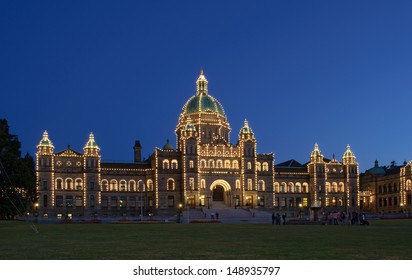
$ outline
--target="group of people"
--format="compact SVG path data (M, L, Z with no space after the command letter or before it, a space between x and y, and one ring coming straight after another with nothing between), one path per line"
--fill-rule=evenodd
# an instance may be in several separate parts
M286 214L283 214L281 215L278 213L273 212L272 215L272 222L273 226L275 224L277 225L286 224Z
M364 213L350 212L346 214L345 212L339 212L335 211L327 214L328 215L324 214L322 220L326 221L330 224L336 225L341 224L349 224L354 225L358 224L363 225L369 225L369 222L367 221Z

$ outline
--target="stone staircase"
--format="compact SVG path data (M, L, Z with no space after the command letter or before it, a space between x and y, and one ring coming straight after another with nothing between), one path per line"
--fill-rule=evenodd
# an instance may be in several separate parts
M214 202L211 208L205 207L201 209L185 209L182 214L183 214L183 221L186 222L196 220L218 220L224 222L240 220L249 220L254 218L254 213L246 209L237 208L237 209L226 206L223 202Z

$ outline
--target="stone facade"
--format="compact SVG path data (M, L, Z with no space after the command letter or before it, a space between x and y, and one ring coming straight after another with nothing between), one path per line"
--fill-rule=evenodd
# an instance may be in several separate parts
M320 204L327 211L349 211L358 209L360 202L359 168L354 155L348 145L341 162L324 158L317 144L310 155L310 161L304 165L292 160L274 166L274 153L258 154L256 138L246 119L238 135L236 144L229 143L231 129L222 105L208 93L208 82L202 71L196 83L197 91L184 105L175 130L176 136L176 150L168 141L162 149L156 149L148 159L142 161L140 141L136 141L134 148L134 162L122 163L102 162L99 148L92 133L86 143L82 153L68 149L56 153L47 132L44 133L36 154L39 201L39 213L44 217L109 217L149 215L159 215L176 212L179 207L201 208L221 204L234 208L255 208L295 212L302 211L307 212L313 203Z

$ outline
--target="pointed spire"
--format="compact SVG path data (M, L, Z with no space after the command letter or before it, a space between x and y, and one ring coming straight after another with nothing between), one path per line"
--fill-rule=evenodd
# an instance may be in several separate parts
M198 78L196 83L197 85L197 94L199 95L203 94L207 95L208 91L208 82L204 74L203 68L200 69L200 74Z
M85 145L84 149L85 153L85 154L90 155L94 155L98 154L100 149L97 144L94 137L93 133L90 133L89 135L89 139Z
M37 148L42 147L49 147L54 148L53 144L50 139L49 139L47 130L45 130L43 134L43 138L42 139L37 147Z
M323 156L320 150L319 149L318 145L319 144L315 143L314 150L312 151L310 157L312 162L313 161L323 161Z
M356 158L354 154L351 150L350 146L348 143L347 148L344 154L343 155L343 162L345 163L349 163L353 164L355 162L355 158Z

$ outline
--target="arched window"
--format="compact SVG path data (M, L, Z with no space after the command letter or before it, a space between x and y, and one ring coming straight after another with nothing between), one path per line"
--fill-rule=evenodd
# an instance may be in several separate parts
M217 163L217 168L222 168L223 166L222 160L217 160L216 165Z
M252 190L253 186L253 184L252 179L248 179L247 182L248 190Z
M58 190L62 190L62 180L63 179L59 178L57 179L56 180L56 189Z
M214 162L211 158L208 163L209 167L210 168L214 168Z
M289 182L288 185L288 192L294 192L294 184L291 182Z
M406 191L411 191L412 183L412 181L411 180L407 180L406 183Z
M287 191L287 186L285 182L282 182L281 185L281 192L283 193Z
M252 163L251 162L247 162L247 169L250 170L252 169Z
M134 192L135 190L136 182L134 180L130 180L129 183L129 191L130 191Z
M332 184L332 192L336 192L335 193L338 191L337 186L337 184L338 183L334 182Z
M261 163L260 162L256 162L256 171L261 171Z
M165 159L163 161L163 169L169 169L169 160Z
M194 162L195 161L191 160L189 162L189 168L194 168Z
M274 185L274 191L277 193L281 192L280 191L280 187L278 182L275 182Z
M76 185L75 189L78 190L82 190L82 184L83 186L82 181L82 179L78 178L76 180Z
M225 168L230 169L231 165L229 160L225 160Z
M168 178L167 185L167 190L174 190L175 188L175 183L173 179L171 177L169 180Z
M339 184L339 191L343 193L345 190L344 184L345 183L341 182Z
M302 192L301 184L299 182L295 184L295 192L300 193Z
M153 181L149 179L147 182L147 191L153 191Z
M234 169L238 169L239 167L238 161L236 160L235 159L232 163L233 170Z
M204 189L206 188L206 184L204 179L202 179L201 182L201 188Z
M178 164L177 160L172 160L171 165L172 165L172 169L178 169Z
M139 180L137 186L137 191L145 191L145 187L143 181L141 180Z
M326 192L328 192L328 193L332 191L332 190L331 186L329 182L326 182L325 185Z
M258 183L258 191L265 191L265 182L263 180L259 180Z
M302 191L306 193L309 192L308 183L303 183L302 186Z
M120 183L120 189L118 190L122 191L126 191L126 186L127 184L125 180L121 180Z
M263 172L264 171L269 171L269 166L267 162L264 162L262 165Z
M206 160L202 159L200 162L200 167L202 168L206 168Z
M66 189L68 190L72 190L73 188L73 180L71 178L67 178L66 181Z
M238 191L241 187L240 180L236 180L236 188Z
M101 184L102 182L102 191L108 191L108 181L106 180L102 180Z
M110 191L117 191L118 189L117 184L117 180L113 179L110 181Z

